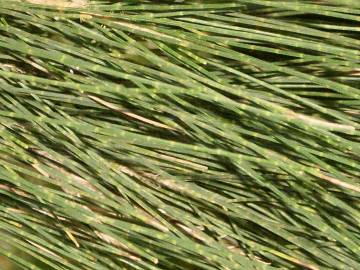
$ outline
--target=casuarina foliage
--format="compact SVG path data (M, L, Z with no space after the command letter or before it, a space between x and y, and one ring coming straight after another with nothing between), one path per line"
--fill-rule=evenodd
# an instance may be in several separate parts
M0 255L21 269L52 270L110 270L115 269L162 270L261 270L300 269L319 270L360 270L360 1L356 0L189 0L165 1L141 0L105 1L67 0L0 0Z

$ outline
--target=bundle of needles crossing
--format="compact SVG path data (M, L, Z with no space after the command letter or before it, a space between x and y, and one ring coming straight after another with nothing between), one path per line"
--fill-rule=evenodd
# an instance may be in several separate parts
M220 0L121 0L0 0L0 269L73 270L114 270L119 269L158 270L356 270L360 269L360 0Z

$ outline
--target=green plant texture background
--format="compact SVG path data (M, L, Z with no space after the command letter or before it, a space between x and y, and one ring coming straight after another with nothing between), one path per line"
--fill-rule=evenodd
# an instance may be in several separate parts
M156 1L126 0L122 1L50 0L0 0L0 269L69 270L101 270L124 269L149 270L286 270L360 270L360 0L284 0Z

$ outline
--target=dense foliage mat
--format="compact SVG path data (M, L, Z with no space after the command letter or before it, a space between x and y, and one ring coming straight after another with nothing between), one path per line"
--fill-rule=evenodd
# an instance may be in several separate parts
M0 254L15 262L21 269L92 270L127 269L265 269L360 269L360 0L310 0L138 1L32 0L26 1L0 0L0 243Z

